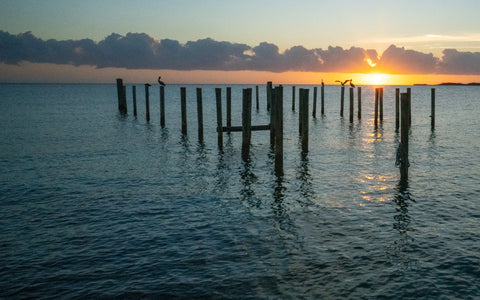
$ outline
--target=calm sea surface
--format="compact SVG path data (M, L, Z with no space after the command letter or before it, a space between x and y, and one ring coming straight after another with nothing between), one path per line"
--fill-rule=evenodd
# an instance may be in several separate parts
M310 118L310 152L302 158L298 132L298 88L310 88L310 105L313 97L313 86L297 86L297 111L291 111L291 85L284 86L285 174L282 179L275 176L268 132L253 132L251 156L245 163L241 158L241 133L224 134L225 153L219 153L217 146L214 87L221 87L224 98L226 85L187 85L188 136L181 138L180 85L166 86L166 129L160 127L158 86L152 86L150 92L151 122L146 123L143 85L137 85L138 118L133 117L131 86L127 86L128 116L118 114L115 85L0 84L0 298L254 298L302 298L351 299L374 298L479 299L480 289L480 87L436 87L436 127L433 133L430 128L430 86L412 86L412 127L410 139L410 174L407 186L401 184L395 157L399 136L395 132L394 106L395 86L384 88L384 121L376 130L373 123L374 87L362 86L362 120L349 124L347 109L343 120L339 115L340 86L325 86L325 116L320 116L320 99L317 119ZM205 143L200 145L197 138L195 87L203 87ZM249 86L233 85L232 90L232 124L241 125L241 90ZM269 123L263 84L260 88L260 110L252 109L252 123L257 125ZM344 108L349 107L348 89Z

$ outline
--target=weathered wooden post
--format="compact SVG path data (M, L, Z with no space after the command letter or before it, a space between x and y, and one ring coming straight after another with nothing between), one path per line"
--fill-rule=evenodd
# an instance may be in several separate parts
M341 89L341 103L340 112L340 116L343 117L344 105L344 100L345 88L342 84Z
M408 158L409 154L409 126L410 128L409 120L410 116L409 115L409 97L408 93L402 93L401 96L401 139L399 151L400 160L399 164L401 176L402 179L408 179L408 172L409 162Z
M125 86L123 84L123 79L119 78L116 79L117 87L118 107L120 113L125 114L127 113L126 96L125 90Z
M312 114L313 118L316 118L316 114L317 100L317 87L314 87L313 105Z
M295 86L292 86L292 111L295 111Z
M227 129L227 133L230 134L231 130L231 87L227 87L226 90L226 111L227 117L226 115Z
M203 143L203 111L202 94L202 90L201 88L197 88L196 90L197 100L197 110L198 130L198 138L200 143Z
M267 88L266 86L267 92L266 90L267 94L267 111L270 111L271 101L272 86L272 82L270 81L267 82Z
M400 89L398 88L396 88L395 93L395 130L397 133L399 129L400 119Z
M259 108L259 88L257 84L256 86L256 109L258 112Z
M299 101L300 109L299 107L300 112L299 113L300 125L301 129L300 133L302 148L302 153L306 154L308 151L309 126L308 117L309 117L308 108L309 90L307 89L300 89L299 94Z
M383 87L381 88L379 88L379 97L380 113L380 121L382 124L383 120Z
M350 105L349 109L350 109L349 119L350 123L353 123L354 106L354 88L352 87L350 87Z
M182 129L182 135L187 135L187 121L186 102L186 89L185 87L181 87L181 111Z
M276 94L276 88L274 88L272 87L271 101L270 122L270 145L272 149L274 148L275 144L275 128L276 108L275 100Z
M431 130L433 131L435 127L435 88L431 88Z
M215 88L216 100L217 120L217 124L218 142L218 146L220 151L223 151L223 132L222 117L222 113L221 94L221 88Z
M132 86L132 94L133 102L134 114L135 118L137 115L137 111L136 96L136 86L134 86L136 85Z
M118 107L119 111L122 112L121 106L123 90L123 79L119 78L116 79L117 89Z
M248 159L250 146L251 142L251 114L252 88L243 89L243 96L242 119L242 157L244 160Z
M123 85L122 104L125 115L127 112L127 108L126 91L126 87L127 86Z
M149 90L150 84L146 83L145 86L145 92L146 110L146 121L148 122L150 121L150 117L149 100Z
M357 95L358 101L358 108L357 115L358 119L361 119L361 87L357 87L357 89L358 97Z
M164 90L164 86L160 86L160 124L163 129L165 126L165 101Z
M275 98L274 102L275 108L275 120L274 124L275 132L275 172L276 176L283 176L284 172L283 171L283 88L280 84L280 86L275 88L276 92L275 93Z
M374 124L376 128L378 124L378 111L379 93L379 89L377 88L375 88L375 109Z
M324 86L322 82L321 91L321 114L323 117L324 113Z
M411 88L407 88L408 100L408 110L411 112ZM409 116L408 123L409 121L409 126L411 126L411 122L412 122L411 118L411 114Z

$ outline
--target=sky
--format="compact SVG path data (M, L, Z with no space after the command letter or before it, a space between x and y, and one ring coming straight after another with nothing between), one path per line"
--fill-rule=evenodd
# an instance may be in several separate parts
M177 0L173 1L153 0L134 1L128 0L86 0L80 1L58 0L0 0L0 82L114 82L114 78L121 77L128 82L155 82L158 74L170 83L260 83L272 80L281 83L301 83L312 84L324 79L328 85L336 79L352 78L360 84L400 84L480 81L480 0L402 0L323 1L247 0Z

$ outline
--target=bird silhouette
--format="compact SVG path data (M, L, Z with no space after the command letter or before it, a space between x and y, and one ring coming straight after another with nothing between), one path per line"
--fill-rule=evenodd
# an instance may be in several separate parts
M350 80L350 86L354 88L355 88L355 86L350 78L349 82Z
M342 86L345 86L345 84L352 81L350 78L349 80L347 80L343 81L343 82L339 80L335 80L335 82L339 82Z
M158 82L161 86L165 86L166 84L161 80L161 76L158 77Z
M322 78L321 83L322 87L324 87L324 82Z

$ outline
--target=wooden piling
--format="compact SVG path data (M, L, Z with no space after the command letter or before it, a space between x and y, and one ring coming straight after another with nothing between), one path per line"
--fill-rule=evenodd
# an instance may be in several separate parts
M378 111L379 93L379 89L377 88L375 88L375 110L374 115L375 113L374 120L374 124L376 128L378 124Z
M243 93L242 122L242 157L244 160L248 158L251 141L251 114L252 88L243 89Z
M122 104L123 110L126 115L127 111L127 107L126 92L126 87L124 84L123 87L122 92L123 90L122 97Z
M342 84L341 89L341 103L340 112L340 116L343 117L344 105L344 100L345 88Z
M357 91L358 95L357 94L358 101L357 99L358 103L358 107L357 116L360 121L361 117L361 87L357 87Z
M160 124L163 129L165 126L165 99L164 90L164 86L160 86Z
M145 93L146 109L146 121L148 122L150 121L150 117L149 100L149 88L150 84L146 83L148 84L145 84Z
M270 121L270 145L272 149L274 148L275 144L275 128L276 108L275 101L276 94L276 90L277 89L272 87L271 98L271 102Z
M395 131L398 132L400 123L399 116L400 118L400 89L398 88L396 88L395 93Z
M137 112L136 95L136 86L132 86L132 96L133 102L134 114L135 118L137 116Z
M283 176L284 172L283 171L283 88L280 84L280 86L275 88L275 98L274 102L275 110L274 108L275 114L274 122L275 134L275 145L274 149L275 157L275 172L276 176Z
M321 91L321 114L323 117L324 113L324 86L322 82Z
M230 134L231 122L231 87L227 87L226 90L226 115L227 129L227 133Z
M301 130L300 135L302 147L302 153L308 153L309 124L308 120L309 116L308 110L309 111L308 105L309 95L309 89L299 89L299 115Z
M269 81L268 80L266 89L267 95L267 111L270 111L271 104L271 100L272 96L271 98L272 88L272 83L273 82Z
M409 120L410 116L409 115L409 97L408 93L401 93L401 128L400 155L400 170L402 179L408 179L408 170L409 164L408 160L409 152L409 129L410 125Z
M185 86L180 88L181 92L181 109L182 135L187 135L187 121L186 102L186 90Z
M379 88L379 101L380 117L380 122L383 122L383 87L381 88Z
M222 115L221 92L221 88L215 88L216 100L217 119L217 123L218 143L218 147L220 151L223 151L223 134Z
M352 87L350 87L350 110L349 119L350 123L353 123L354 105L354 88Z
M408 110L411 112L411 88L407 88L408 100ZM409 125L410 127L412 122L411 118L411 114L409 116L408 123L409 121Z
M118 104L118 108L120 113L125 114L127 113L126 98L125 88L123 84L123 79L119 78L116 79L117 87L117 92Z
M292 86L292 111L295 111L295 86Z
M317 100L317 87L314 87L314 91L313 102L312 114L313 118L316 118L316 114Z
M197 88L196 90L197 100L197 110L198 130L198 139L200 143L203 143L204 138L203 137L203 111L202 94L202 90L201 88Z
M431 130L434 130L435 126L435 88L431 88Z
M259 88L257 84L256 86L256 109L258 112L259 108Z

